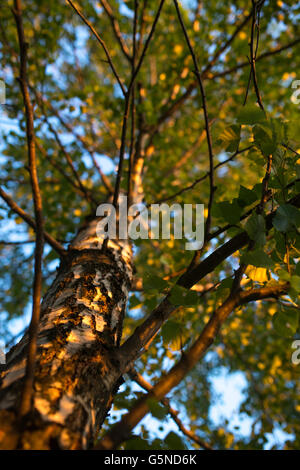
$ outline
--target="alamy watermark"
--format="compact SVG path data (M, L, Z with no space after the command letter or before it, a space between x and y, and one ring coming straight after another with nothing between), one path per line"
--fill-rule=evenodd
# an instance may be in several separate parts
M0 79L0 105L3 104L5 104L6 100L6 92L5 83L4 81Z
M292 88L295 89L296 89L292 94L291 99L292 103L296 104L300 104L300 80L294 80L291 85Z
M96 213L97 216L102 218L98 223L96 228L97 236L102 239L107 238L113 240L117 239L125 240L129 238L133 240L142 239L186 239L185 246L185 250L195 250L199 249L203 246L204 236L204 204L182 204L175 203L170 206L166 203L146 205L141 203L132 205L128 207L126 196L120 195L117 210L112 203L104 203L98 206Z
M294 340L291 346L295 350L292 355L291 360L294 365L299 365L300 363L300 340Z
M0 340L0 366L2 363L2 365L6 364L6 357L5 353L3 349L3 342L2 345Z

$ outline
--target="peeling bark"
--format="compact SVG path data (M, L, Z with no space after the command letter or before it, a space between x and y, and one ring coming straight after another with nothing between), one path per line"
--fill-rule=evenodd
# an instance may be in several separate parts
M18 421L18 408L24 377L28 343L28 334L24 335L23 339L7 354L7 363L0 376L0 448L7 449L17 448L28 449L86 449L90 447L107 414L114 396L122 380L113 352L119 345L122 332L123 319L132 277L131 250L127 241L109 241L105 255L101 250L102 240L97 239L96 230L97 220L93 220L82 229L69 247L66 257L62 260L55 280L43 299L39 329L32 411L23 424Z

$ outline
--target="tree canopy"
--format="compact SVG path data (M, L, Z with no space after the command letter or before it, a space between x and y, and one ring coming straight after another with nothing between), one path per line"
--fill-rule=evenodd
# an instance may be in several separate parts
M265 449L269 441L274 448L296 449L300 446L299 360L291 360L299 341L300 241L300 129L297 75L300 64L299 2L270 0L227 2L220 1L88 0L58 2L23 0L22 18L26 44L28 89L32 103L37 172L41 197L45 246L42 261L42 293L46 292L56 276L60 250L65 249L79 229L95 216L98 205L117 196L115 189L132 196L137 190L143 203L205 204L205 238L203 248L195 252L187 250L183 239L133 240L135 274L124 322L122 344L166 299L174 311L162 321L156 334L138 357L114 399L112 409L99 436L103 436L129 409L133 413L145 391L168 376L176 365L183 365L173 375L180 378L162 400L146 397L147 411L153 416L133 430L134 436L118 443L124 449ZM0 78L6 86L6 102L1 107L1 142L0 215L1 335L7 349L19 339L21 332L16 335L15 320L29 319L32 306L32 288L37 257L38 214L33 188L32 171L27 158L28 122L20 72L20 39L17 32L13 1L9 0L0 9ZM234 426L230 418L217 422L210 411L221 399L214 390L213 379L223 372L242 375L246 383ZM200 337L203 350L201 360L195 347ZM205 336L209 323L217 334ZM246 432L242 430L243 419L250 423Z

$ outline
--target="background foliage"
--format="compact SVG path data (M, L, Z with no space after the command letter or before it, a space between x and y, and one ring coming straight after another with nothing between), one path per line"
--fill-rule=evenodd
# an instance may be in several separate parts
M199 334L210 314L228 294L240 258L249 265L243 283L247 287L269 283L276 279L289 280L292 286L289 295L279 301L262 301L239 308L227 321L209 354L185 379L172 394L171 401L188 427L214 448L263 449L275 429L284 431L275 447L295 449L300 445L299 366L291 363L292 342L299 337L299 298L300 270L298 266L300 214L287 201L299 193L300 160L296 150L300 147L299 106L291 101L291 83L298 78L300 33L299 26L300 3L291 1L266 1L261 15L257 71L260 91L267 114L267 120L255 104L256 97L251 84L246 106L243 106L249 78L249 42L251 21L246 22L230 44L213 62L214 57L251 11L251 1L227 2L212 0L182 2L183 16L204 77L204 81L216 164L220 164L215 173L216 190L212 210L212 233L222 227L228 227L212 240L207 249L209 253L244 228L255 242L255 250L235 253L205 278L184 302L181 291L173 293L173 302L182 305L178 313L166 323L145 355L140 358L135 368L152 383L174 363ZM68 243L86 217L94 214L96 206L109 196L96 166L101 166L113 187L118 160L124 100L102 52L94 37L65 2L25 1L24 25L29 45L29 77L35 108L35 124L38 146L38 170L42 191L46 230L63 243ZM200 95L196 86L192 60L184 40L173 2L166 1L155 35L137 79L137 132L146 134L145 166L143 179L145 202L149 204L163 200L185 203L207 203L209 196L209 178L193 184L208 172L208 157ZM19 59L16 31L9 0L1 9L0 42L1 78L6 84L7 101L1 110L1 185L27 213L32 213L32 200L26 163L25 126L22 100L17 80ZM28 313L32 285L33 231L2 201L0 205L1 225L1 325L3 338L9 343L14 337L11 321ZM184 240L137 240L135 250L136 277L143 280L144 290L131 292L124 332L125 338L158 302L166 288L173 284L193 255L184 249ZM224 369L230 373L241 373L247 379L236 430L225 418L222 424L215 422L209 410L217 400L211 380ZM170 426L166 408L154 403L151 407L152 415L161 422L149 420L139 430L139 437L126 443L124 448L199 448L197 444ZM107 44L119 75L127 82L130 75L130 64L113 34L112 25L100 2L80 0L80 8ZM269 187L272 193L267 209L280 206L270 232L266 234L264 217L253 212L249 218L239 219L260 201L266 158L271 152L274 161ZM133 1L110 0L110 4L130 52L132 44ZM142 391L129 378L116 398L110 421L132 405ZM44 259L44 292L54 278L58 261L56 253L47 246ZM150 31L158 1L140 1L144 34ZM244 417L249 417L249 432L239 432ZM66 153L72 158L73 171L67 160Z

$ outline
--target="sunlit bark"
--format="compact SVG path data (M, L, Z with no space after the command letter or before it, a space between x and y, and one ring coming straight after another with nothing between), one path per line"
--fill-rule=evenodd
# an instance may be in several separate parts
M17 420L20 395L24 378L28 340L28 334L7 354L7 365L1 376L0 405L0 446L5 449L17 447L35 449L78 449L90 447L109 410L112 399L121 382L118 364L114 362L112 352L119 344L127 298L132 276L131 253L129 244L109 241L105 255L101 250L101 243L96 235L96 219L82 229L70 246L66 257L62 261L55 280L45 296L42 305L34 388L34 398L31 417L27 419L25 429ZM21 433L16 432L19 426Z

